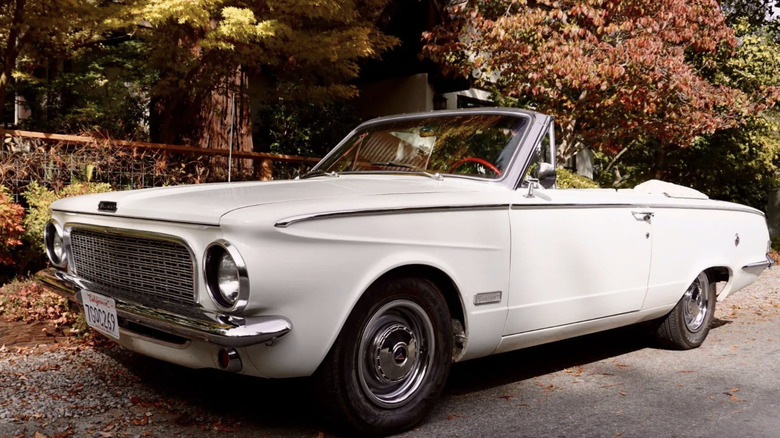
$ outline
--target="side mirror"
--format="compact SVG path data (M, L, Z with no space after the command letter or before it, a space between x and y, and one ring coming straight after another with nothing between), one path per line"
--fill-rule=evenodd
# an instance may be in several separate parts
M538 178L539 183L542 187L547 188L551 188L555 186L557 178L557 175L555 167L553 164L542 162L539 167Z

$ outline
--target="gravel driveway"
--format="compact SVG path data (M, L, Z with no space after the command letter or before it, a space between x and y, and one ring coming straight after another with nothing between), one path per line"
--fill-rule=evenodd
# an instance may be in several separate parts
M454 365L445 396L425 423L405 436L485 437L490 436L668 436L695 437L724 436L759 437L776 436L780 424L780 268L765 272L758 282L718 305L716 327L701 348L689 351L668 351L655 348L640 327L630 327ZM238 436L319 437L340 436L318 413L316 400L306 379L269 381L207 370L189 370L132 353L112 345L89 346L66 343L19 349L15 347L0 349L0 437L49 437Z

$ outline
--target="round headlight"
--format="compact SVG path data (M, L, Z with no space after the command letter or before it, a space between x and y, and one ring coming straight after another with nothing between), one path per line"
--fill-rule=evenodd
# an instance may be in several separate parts
M212 244L206 251L204 272L208 289L212 300L221 308L228 311L240 311L246 306L248 294L248 278L243 261L235 248L225 241L219 241Z
M64 240L53 220L47 223L44 229L44 239L47 256L52 264L57 267L63 268L66 263L66 254Z
M221 257L217 269L217 287L220 294L227 304L231 307L235 304L238 299L240 281L237 264L226 251Z

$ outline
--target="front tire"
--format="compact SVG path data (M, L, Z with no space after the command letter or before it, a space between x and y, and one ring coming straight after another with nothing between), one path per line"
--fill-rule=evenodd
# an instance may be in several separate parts
M707 337L714 315L716 298L715 293L715 284L711 282L706 272L701 272L688 288L683 296L672 311L660 321L656 331L656 335L659 341L664 347L683 350L699 347Z
M437 287L430 281L417 278L403 278L383 281L371 287L357 304L317 374L318 382L325 407L350 428L362 434L390 434L411 428L424 419L438 398L446 382L452 357L452 325L447 305Z

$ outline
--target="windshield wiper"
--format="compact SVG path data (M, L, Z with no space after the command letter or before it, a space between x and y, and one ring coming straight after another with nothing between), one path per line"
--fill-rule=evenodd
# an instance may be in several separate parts
M372 162L371 165L376 166L384 166L395 167L412 170L416 173L425 175L436 180L440 181L444 179L439 173L433 174L425 170L409 164L405 163L398 162L392 161L382 161L380 162Z
M330 172L325 171L320 169L316 169L318 170L311 171L299 177L299 179L305 179L313 177L320 176L339 177L338 173L334 171Z

